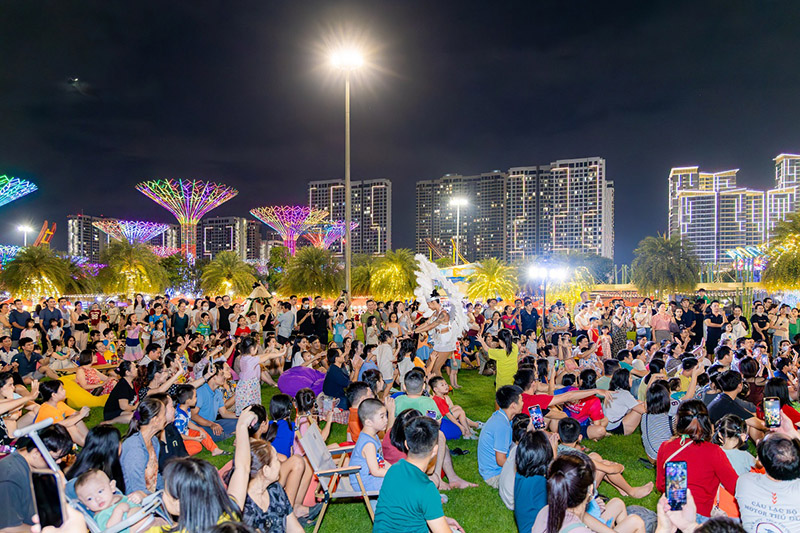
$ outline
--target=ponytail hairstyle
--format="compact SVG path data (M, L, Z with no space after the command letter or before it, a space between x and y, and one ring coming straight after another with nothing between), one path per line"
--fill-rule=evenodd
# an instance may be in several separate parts
M678 408L677 415L676 429L678 434L685 435L698 444L709 441L712 436L712 425L707 408L703 402L699 400L693 399L682 402Z
M115 371L120 377L122 379L124 379L125 375L130 371L134 364L130 361L124 360L119 365Z
M411 338L405 338L400 341L400 349L398 355L398 361L402 360L407 357L413 359L416 352L416 341Z
M238 346L240 355L251 355L252 348L257 348L257 343L253 338L248 336L243 339Z
M256 420L254 424L248 427L248 432L250 437L254 439L262 426L267 420L267 412L264 406L260 404L254 404L250 406L251 412L256 416Z
M511 354L513 347L513 338L510 330L504 328L499 330L497 337L502 343L505 347L505 349L507 356Z
M125 439L139 432L142 426L148 425L165 407L163 402L153 397L147 397L140 401L138 406L134 413L130 423L128 431L125 436Z
M271 398L269 408L269 414L272 421L267 432L264 437L265 440L271 443L277 435L279 421L284 419L288 423L291 416L293 403L291 397L285 394L276 394Z
M250 438L250 449L251 463L249 477L251 480L255 478L259 471L273 463L277 458L277 453L271 444L264 440Z
M564 454L557 457L550 465L547 480L547 500L548 506L547 531L552 532L559 532L562 528L566 512L569 508L574 508L586 501L594 487L594 466L588 456L582 455Z
M316 397L315 393L309 387L298 390L295 396L296 407L298 412L309 413L315 405Z
M725 441L730 438L735 438L739 440L739 445L737 449L742 449L746 450L748 447L748 442L747 438L748 430L746 423L739 416L732 414L727 414L720 419L714 426L715 430L712 438L712 442L720 446L724 445ZM742 435L746 436L742 440Z

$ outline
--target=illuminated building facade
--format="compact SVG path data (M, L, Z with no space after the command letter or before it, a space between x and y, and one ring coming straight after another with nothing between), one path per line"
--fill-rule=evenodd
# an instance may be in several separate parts
M351 220L359 225L351 233L353 254L381 255L392 248L392 182L388 179L381 178L368 180L351 181L351 195L352 203ZM328 211L328 220L345 220L345 197L344 180L332 180L310 181L308 187L308 207ZM330 248L336 254L343 255L343 239L335 242Z
M101 254L108 246L110 237L92 224L95 222L105 220L105 217L97 217L80 214L75 215L68 215L67 220L67 251L70 256L82 257L86 257L90 263L99 263Z
M449 253L455 236L456 208L449 205L450 198L463 196L470 204L460 209L460 252L469 262L492 256L514 262L550 253L577 252L591 253L613 258L614 238L614 183L606 179L605 159L597 157L556 160L548 165L513 167L506 172L496 171L473 176L450 174L438 179L417 182L416 190L417 208L416 248L419 253L428 253L429 244Z
M702 263L727 264L732 261L726 250L739 247L760 245L769 239L776 224L785 219L788 214L800 210L800 155L782 154L775 158L775 188L763 191L737 186L737 169L713 173L701 172L698 166L672 168L669 177L669 235L678 234L693 243Z
M200 220L197 227L197 258L213 259L219 253L223 251L234 251L243 260L255 260L260 258L261 245L260 222L241 217L209 217Z

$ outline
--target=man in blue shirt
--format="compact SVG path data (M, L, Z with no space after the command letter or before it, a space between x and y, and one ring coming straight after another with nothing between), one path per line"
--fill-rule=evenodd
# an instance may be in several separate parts
M520 330L523 334L529 330L536 332L536 330L539 317L538 311L534 307L532 302L530 299L526 299L524 303L524 308L519 312Z
M48 367L49 357L43 358L41 354L34 351L34 341L27 337L19 341L20 352L15 355L11 361L12 366L15 362L18 366L18 374L26 385L30 385L33 380L39 380L46 376L52 379L59 379L58 375Z
M225 407L225 402L221 388L231 376L230 369L225 362L215 362L209 369L209 373L205 375L206 383L197 388L197 399L196 406L192 411L192 420L202 426L210 429L209 433L214 441L224 440L234 434L237 422L236 416Z
M12 327L11 333L12 347L16 348L19 344L20 335L25 326L27 320L31 318L31 314L23 309L23 305L22 300L16 299L13 303L13 308L9 314L9 322Z
M56 300L51 297L46 300L46 307L39 312L40 324L45 331L50 327L50 321L54 319L57 320L58 327L62 327L63 323L63 317L61 311L56 306Z
M513 417L521 412L523 407L522 389L514 385L507 385L499 388L496 393L496 401L499 407L484 425L479 437L477 451L478 469L485 482L494 488L498 488L500 475L503 465L506 461L512 442L512 432L511 421Z

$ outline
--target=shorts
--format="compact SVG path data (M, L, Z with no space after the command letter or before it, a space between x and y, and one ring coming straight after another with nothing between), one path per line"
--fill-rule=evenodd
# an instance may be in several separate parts
M608 427L606 428L608 433L618 435L624 435L624 424L620 421L618 425L614 428L612 429Z
M289 342L289 338L279 335L277 335L276 339L279 345L284 345Z
M446 440L454 440L462 438L462 432L458 425L454 423L450 420L446 418L442 418L441 422L440 429L445 436Z
M461 357L457 358L454 356L450 358L450 365L451 369L458 370L460 370L462 362L462 361Z
M37 371L32 372L23 376L21 376L23 380L25 379L40 380L47 376L44 376L46 375L42 373L37 370Z

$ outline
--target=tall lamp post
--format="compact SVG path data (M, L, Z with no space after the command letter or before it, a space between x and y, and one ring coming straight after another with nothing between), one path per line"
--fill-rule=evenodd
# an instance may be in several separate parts
M345 183L345 274L347 294L351 294L351 263L352 257L351 224L351 187L350 164L350 73L363 65L363 57L359 52L351 49L334 52L331 57L331 63L334 68L344 71L345 77Z
M453 263L456 264L459 256L460 234L460 213L461 207L466 207L469 203L467 199L462 197L452 197L449 202L450 207L456 207L457 216L456 227L456 243L454 248L454 252Z
M27 225L21 225L17 227L17 230L23 233L23 246L27 248L27 235L28 233L34 231L32 230L34 229Z
M531 281L541 281L543 292L542 321L542 333L544 334L546 323L546 314L547 310L546 301L546 296L547 284L549 280L558 281L563 281L567 276L567 269L560 267L555 267L549 268L542 266L534 266L529 267L528 276Z

